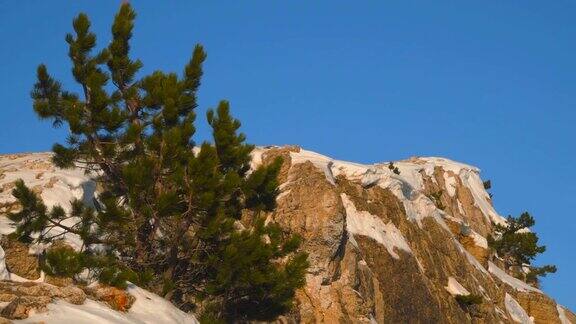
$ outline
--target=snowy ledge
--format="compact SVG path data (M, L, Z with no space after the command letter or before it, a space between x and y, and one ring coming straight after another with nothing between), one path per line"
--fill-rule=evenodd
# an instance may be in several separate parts
M341 193L341 199L346 211L346 228L349 233L359 235L370 237L385 247L390 255L397 260L401 257L396 253L395 248L411 253L412 251L405 238L392 222L386 224L377 216L364 211L358 211L353 203L345 193ZM351 234L351 240L354 245L353 237Z
M498 267L493 263L489 261L488 263L489 265L488 269L490 273L491 273L503 282L515 289L519 291L526 292L533 292L542 293L542 291L520 280L509 275L505 271Z

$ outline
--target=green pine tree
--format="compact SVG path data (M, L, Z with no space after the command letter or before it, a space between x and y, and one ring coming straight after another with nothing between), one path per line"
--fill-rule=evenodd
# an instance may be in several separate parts
M264 213L274 210L278 187L277 177L282 160L250 170L252 145L247 144L245 135L239 132L240 122L231 116L228 102L223 101L206 115L213 132L213 143L203 143L196 151L194 142L197 96L206 56L202 46L196 44L189 61L180 74L157 71L140 78L141 61L130 57L130 43L136 15L130 4L123 4L113 20L112 40L106 48L96 51L96 37L90 30L90 21L84 13L73 20L74 33L66 35L74 79L80 87L81 94L64 90L61 84L50 76L45 65L38 66L37 81L31 94L37 116L52 122L55 127L68 126L69 134L66 144L54 144L53 163L62 168L80 167L93 176L101 188L93 209L78 201L72 202L72 210L68 214L59 206L48 209L37 196L20 181L13 192L23 209L9 217L19 225L14 235L24 241L50 243L69 234L77 235L85 242L80 251L64 248L48 250L43 257L45 270L53 275L71 277L86 269L102 282L121 287L128 281L138 282L166 296L183 309L190 310L200 304L205 305L203 317L219 321L272 319L291 308L295 290L304 285L304 275L308 264L306 254L298 252L299 240L272 223L264 224ZM252 216L250 221L239 221L245 210ZM74 225L64 226L65 219L75 219Z
M544 253L547 247L538 245L538 238L537 234L529 230L535 223L534 219L529 213L525 212L516 218L509 215L506 225L495 224L495 236L489 235L488 240L489 246L497 252L498 256L505 260L506 266L526 267L530 270L525 276L525 280L532 283L538 283L537 276L545 276L549 273L555 273L557 269L554 265L547 265L538 267L531 264L538 254Z

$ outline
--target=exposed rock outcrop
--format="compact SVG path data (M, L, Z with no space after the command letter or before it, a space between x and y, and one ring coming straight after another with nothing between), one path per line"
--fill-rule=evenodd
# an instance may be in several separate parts
M31 311L40 312L45 312L47 309L47 305L55 299L61 299L73 304L79 305L84 303L86 296L84 292L79 288L73 286L59 287L43 283L25 282L0 281L0 300L3 302L9 302L0 313L1 316L9 319L22 319L27 318Z
M277 156L283 156L284 164L280 176L282 192L278 198L278 207L269 217L280 224L288 231L300 234L304 239L304 248L310 255L311 265L305 288L298 292L298 309L287 321L311 323L360 323L364 322L391 323L514 323L521 312L536 323L560 323L561 319L555 302L535 288L527 291L515 289L515 282L504 281L488 271L488 263L493 257L487 245L486 237L492 230L493 223L502 223L506 220L497 214L479 176L479 169L440 158L414 158L393 163L401 173L396 175L386 164L363 165L339 161L295 147L262 149L256 152L257 163L267 163ZM458 302L455 294L447 289L454 282L466 292L481 297L481 304L464 305ZM507 293L519 306L513 309L505 300ZM563 317L569 320L573 314L565 309Z

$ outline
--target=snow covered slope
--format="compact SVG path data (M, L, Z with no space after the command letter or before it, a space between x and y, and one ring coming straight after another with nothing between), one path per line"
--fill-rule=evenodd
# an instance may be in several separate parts
M70 201L74 199L80 199L90 206L96 187L95 183L81 169L64 170L54 167L50 161L51 153L7 154L0 156L0 234L7 234L13 231L14 227L3 214L17 208L11 193L14 181L22 178L27 185L40 195L47 206L60 205L66 209L70 209ZM88 299L81 305L72 304L62 300L58 300L48 305L48 312L34 313L24 320L14 320L15 323L68 323L72 324L91 323L132 323L136 324L179 323L183 324L198 323L193 315L184 313L169 302L158 296L134 285L129 285L127 292L137 298L131 308L126 313L113 310L103 303ZM29 281L43 281L43 275L37 280L27 280L9 272L4 261L5 253L0 246L0 280ZM79 247L82 243L77 237L67 236L66 241L74 247ZM36 252L35 248L29 252Z
M15 323L47 323L70 324L120 324L124 323L143 324L173 323L184 324L191 324L200 323L191 315L183 312L176 308L166 300L156 295L134 285L130 285L127 290L131 294L137 298L133 306L125 313L112 310L107 306L99 302L87 299L85 303L81 305L76 305L60 300L48 305L48 312L38 313L33 314L25 320L16 320Z

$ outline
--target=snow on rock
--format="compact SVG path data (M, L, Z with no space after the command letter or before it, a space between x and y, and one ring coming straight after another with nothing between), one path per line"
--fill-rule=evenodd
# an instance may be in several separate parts
M5 253L2 247L0 245L0 280L6 280L10 279L10 274L7 269L5 261Z
M410 173L404 164L399 164L405 170L398 175L389 170L387 164L376 165L368 169L360 179L363 186L377 185L383 188L389 189L402 203L406 212L407 218L415 222L422 228L422 219L428 217L432 217L447 230L446 224L441 220L444 215L443 211L439 210L433 202L417 188L421 179L417 176L417 172Z
M253 170L257 169L262 163L262 156L266 149L262 147L256 147L251 153L250 169Z
M129 285L128 292L136 297L136 301L129 310L125 313L112 310L105 304L88 299L81 305L77 305L71 304L62 300L58 300L48 305L48 312L31 314L27 319L14 321L14 323L36 323L83 324L90 324L94 323L105 324L123 324L127 323L140 324L172 323L177 324L192 324L199 323L193 315L185 313L174 306L169 302L162 298L145 290L133 285Z
M41 196L45 204L49 207L59 205L68 211L71 207L70 202L75 199L79 199L91 205L96 185L82 169L61 169L54 166L51 161L52 153L31 153L27 154L16 154L0 156L0 170L2 175L0 178L0 185L8 189L15 180L22 179L30 189L41 188ZM0 203L12 202L15 200L11 193L11 190L2 190L0 193Z
M462 228L466 228L467 235L471 237L474 241L475 245L481 247L485 249L488 249L488 243L486 238L473 230L470 227L466 222L459 218L454 217L449 215L445 215L445 219L446 218L453 222L460 224L461 228L461 233L463 234Z
M454 238L453 237L453 241L456 246L461 253L464 254L470 264L485 275L489 275L488 271L487 271L477 259L465 249L459 241Z
M128 316L145 323L198 323L193 315L185 313L177 308L168 301L163 298L148 291L131 284L128 286L127 291L131 294L136 297L136 300L128 312Z
M521 306L513 297L506 293L505 298L505 306L508 313L514 322L525 324L530 323L534 323L534 321L526 312Z
M543 293L539 289L535 288L520 280L511 276L491 262L489 260L488 265L489 263L488 271L494 275L503 282L515 289L519 291L526 292L532 292Z
M447 286L445 288L450 294L454 296L459 295L463 295L465 296L470 294L470 292L459 283L455 278L451 277L449 277Z
M456 184L457 186L456 178L451 175L447 172L445 172L444 175L445 186L448 193L451 197L454 197L456 193Z
M479 175L480 170L475 167L447 159L435 157L417 158L412 158L408 160L393 162L400 172L399 176L395 174L388 168L388 163L380 163L369 165L340 161L308 150L301 150L297 152L289 152L293 165L309 161L325 174L328 181L334 184L336 176L343 175L352 180L360 180L363 186L367 187L376 184L382 187L390 189L403 203L409 218L416 221L420 226L420 220L425 217L438 217L439 213L432 201L422 193L424 186L423 174L432 176L436 167L441 167L445 172L445 188L450 196L455 196L456 178L452 175L447 175L448 170L458 177L462 183L471 191L475 204L482 212L487 219L498 224L505 224L506 220L496 212L490 202L488 194L484 188L483 183Z
M506 219L497 213L492 205L489 200L490 199L488 194L484 188L483 182L480 178L478 172L473 172L469 170L464 171L460 175L463 185L469 188L471 192L474 199L475 204L482 212L485 217L489 220L497 224L501 224L502 225L506 224Z
M346 228L349 233L370 237L380 244L384 245L392 257L399 259L399 255L396 253L395 248L403 250L412 254L412 250L401 233L392 222L385 224L380 218L365 211L358 211L353 203L344 192L341 195L342 201L346 211Z
M428 157L426 158L418 158L417 161L426 161L421 167L428 175L432 174L430 170L437 166L441 167L445 171L450 171L457 175L458 175L464 186L470 190L474 199L475 204L482 212L487 219L499 224L506 224L506 219L498 214L490 203L489 195L484 188L484 184L479 175L480 170L475 167L443 158L433 157ZM446 189L451 196L456 192L449 188L455 183L455 179L449 180L452 177L447 177L445 173L446 185Z
M308 161L312 163L316 167L321 170L325 174L326 178L331 184L335 185L335 181L334 176L331 169L333 163L331 158L311 151L301 150L298 152L290 152L292 164L304 163Z
M39 193L44 203L48 208L58 205L69 211L71 207L71 201L78 199L90 206L92 206L96 188L95 182L79 168L73 169L61 169L54 166L51 161L52 153L31 153L27 154L0 155L0 189L0 206L12 203L16 199L11 195L15 180L22 179L31 190ZM14 225L4 216L0 216L0 234L8 234L14 231ZM78 236L73 234L66 234L64 238L72 247L79 249L82 243ZM72 218L62 221L64 225L72 226L78 220ZM32 250L43 250L36 247L32 247ZM59 230L52 231L57 234Z
M488 243L486 238L476 232L472 230L470 235L474 240L475 245L476 245L485 249L488 249Z
M572 324L572 322L566 316L564 308L560 305L557 304L556 306L561 324Z

